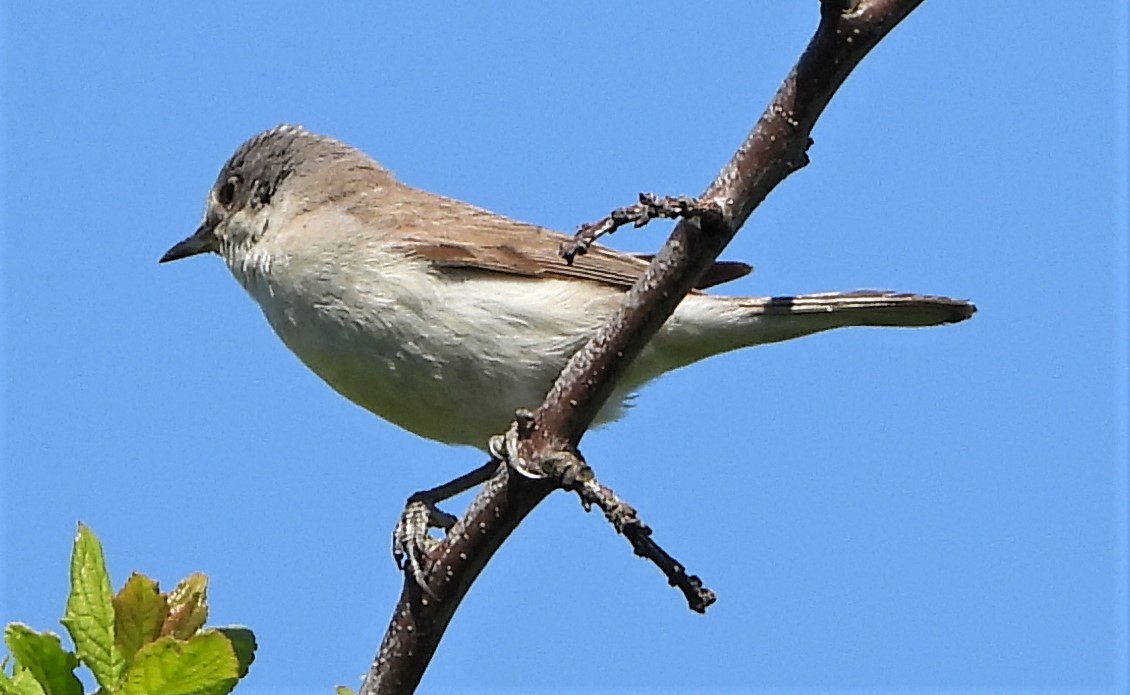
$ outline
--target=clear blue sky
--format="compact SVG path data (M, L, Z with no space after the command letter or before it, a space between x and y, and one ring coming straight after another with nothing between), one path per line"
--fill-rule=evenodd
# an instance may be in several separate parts
M700 691L1114 688L1127 683L1127 11L1122 3L926 3L862 64L817 125L811 165L782 184L724 255L754 263L757 272L726 289L750 296L878 287L972 298L981 310L971 322L940 329L843 331L725 356L670 376L644 392L628 421L586 437L582 448L604 480L639 508L660 541L721 596L705 617L688 612L680 596L601 521L564 493L548 499L500 552L465 601L425 679L425 690ZM680 3L464 4L376 10L377 3L137 3L105 5L14 1L3 3L3 522L1 618L58 630L74 524L81 519L102 536L116 585L137 569L168 585L196 569L210 575L214 624L247 623L261 642L246 692L329 693L333 683L356 685L375 651L402 582L390 559L388 536L405 497L481 463L480 453L432 444L398 430L341 399L291 356L215 256L159 267L157 257L195 228L217 169L244 138L285 121L358 145L411 183L564 231L648 192L695 195L711 180L758 116L814 29L818 3ZM662 243L662 226L616 236L617 246L643 252Z

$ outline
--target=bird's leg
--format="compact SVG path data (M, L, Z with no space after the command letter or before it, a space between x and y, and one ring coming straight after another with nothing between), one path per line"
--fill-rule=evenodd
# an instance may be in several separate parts
M440 541L427 534L430 528L450 529L458 522L457 518L438 509L435 504L491 479L503 466L525 478L548 481L559 488L577 493L586 512L596 505L617 531L628 539L636 554L652 561L666 576L669 584L681 590L693 611L704 612L716 599L714 592L706 588L698 577L687 573L685 568L652 539L652 530L640 519L636 510L599 481L578 450L572 449L537 455L534 460L525 460L519 451L521 443L528 438L534 425L534 413L519 409L507 434L491 437L487 445L492 459L479 468L441 486L412 494L394 534L394 553L398 564L426 594L433 595L427 584L428 554Z
M427 554L440 542L429 534L430 528L440 528L447 532L458 522L458 518L439 509L436 504L486 482L511 458L509 452L515 447L520 434L528 434L528 428L533 420L533 414L526 410L518 410L516 414L516 421L506 434L492 436L487 443L491 459L480 467L437 487L417 492L410 496L393 532L393 554L398 567L403 571L410 573L416 584L427 594L432 594L427 584ZM542 477L517 469L529 477Z
M426 555L438 541L429 534L429 528L448 530L457 522L458 518L439 509L437 504L485 482L497 471L501 461L493 455L491 460L479 467L457 478L433 488L416 492L410 496L394 530L393 539L393 555L399 568L410 573L415 581L425 592L430 593L426 579Z

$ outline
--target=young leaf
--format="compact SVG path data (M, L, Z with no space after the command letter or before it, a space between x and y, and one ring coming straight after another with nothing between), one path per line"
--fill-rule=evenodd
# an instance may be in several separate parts
M226 695L237 684L239 665L230 641L219 632L208 630L197 634L187 641L164 637L145 645L138 651L121 687L115 695Z
M70 569L71 589L62 623L68 631L75 645L77 656L84 661L94 674L99 684L109 691L120 684L125 665L123 656L114 643L114 614L111 597L111 587L101 546L95 535L84 525L80 524L75 539Z
M207 576L201 573L195 573L181 581L167 597L169 611L160 634L186 639L196 633L206 622L208 610L206 601L207 593Z
M46 695L82 695L82 685L73 672L79 662L75 655L63 649L60 639L57 635L50 633L39 633L20 623L12 623L6 627L4 635L5 642L20 668L31 675ZM13 681L22 680L23 690L15 690L12 692L36 692L28 689L26 678L21 679L19 669Z
M228 626L215 629L229 639L231 643L239 664L239 677L242 678L246 675L253 660L257 644L253 632L248 628L240 626Z
M115 619L115 642L122 654L128 667L140 647L158 638L162 626L168 616L169 610L164 596L160 594L158 584L151 579L135 572L113 599Z
M3 670L0 670L0 695L46 695L44 690L31 674L28 670L18 667L13 676L9 678Z

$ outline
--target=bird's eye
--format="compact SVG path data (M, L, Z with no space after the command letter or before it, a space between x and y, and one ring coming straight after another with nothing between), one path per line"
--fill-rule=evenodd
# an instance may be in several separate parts
M226 208L230 206L234 199L236 181L235 176L220 186L216 192L216 201L222 206Z

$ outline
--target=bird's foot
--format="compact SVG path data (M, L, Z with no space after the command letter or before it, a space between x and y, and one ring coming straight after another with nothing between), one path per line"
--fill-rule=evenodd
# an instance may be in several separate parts
M447 531L455 525L458 518L439 509L434 501L420 498L415 494L408 502L397 523L393 535L393 553L397 566L403 571L410 573L416 584L427 593L432 593L427 584L427 554L440 542L430 535L430 529L437 528Z
M498 461L492 460L472 471L444 484L428 490L418 491L409 498L393 532L393 555L399 568L410 574L414 582L431 596L432 592L427 586L428 555L440 541L429 534L430 529L437 528L447 532L458 522L457 517L440 510L437 504L486 481L498 469Z

